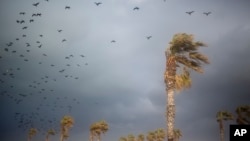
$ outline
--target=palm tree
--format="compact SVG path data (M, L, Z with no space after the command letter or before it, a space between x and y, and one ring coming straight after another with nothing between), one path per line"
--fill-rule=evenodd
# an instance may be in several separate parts
M160 128L156 130L155 129L155 133L154 131L156 141L164 141L166 136L166 131L165 133L164 129Z
M49 141L49 135L55 135L55 131L52 129L51 129L47 131L46 137L46 141Z
M137 141L144 141L145 139L144 134L139 134L137 137Z
M37 129L35 128L30 128L28 135L28 141L31 141L32 137L36 135L37 133Z
M106 121L105 120L101 120L101 121L94 123L90 126L90 141L94 141L94 137L97 137L97 141L101 141L101 134L104 134L108 131L109 127Z
M66 140L69 136L69 129L73 126L74 122L74 121L73 117L69 116L65 115L67 116L64 116L61 120L61 134L60 141L64 141L65 138Z
M224 131L223 120L227 121L228 120L233 120L233 115L230 113L226 111L220 111L218 112L217 113L216 117L218 124L219 122L220 136L220 140L223 141L224 141Z
M238 124L245 125L250 124L250 105L241 105L243 106L239 106L236 108L236 112L237 116L236 121Z
M120 136L119 141L128 141L126 137L121 137Z
M150 131L148 132L146 137L147 141L156 141L156 136L154 131Z
M180 130L178 129L174 129L174 141L179 141L179 138L182 137L182 134Z
M166 51L165 53L166 57L166 70L164 74L164 80L166 87L167 96L166 102L167 100L166 117L167 131L168 141L173 141L174 137L174 128L175 112L174 91L177 90L182 90L183 88L187 88L191 86L191 79L189 75L189 70L187 69L191 69L197 72L201 73L203 72L202 65L203 63L208 64L209 64L208 58L204 55L199 52L198 51L199 47L202 47L206 45L203 42L195 41L193 35L191 35L184 33L178 33L180 34L175 34L171 42L170 41L170 46ZM181 75L177 75L177 68L183 66L183 72Z
M133 134L129 134L127 137L127 141L136 141L136 139L134 135Z

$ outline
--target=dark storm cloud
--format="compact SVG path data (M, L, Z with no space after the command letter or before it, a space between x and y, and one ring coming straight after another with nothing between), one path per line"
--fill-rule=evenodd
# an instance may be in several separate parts
M38 112L44 121L56 118L55 124L59 127L59 119L66 114L72 115L76 122L71 131L69 140L77 140L88 139L89 126L94 122L104 118L109 123L110 129L102 140L116 140L121 136L125 136L131 133L135 134L144 133L157 128L165 128L165 85L163 79L163 75L165 68L165 59L164 52L174 34L180 32L186 32L194 35L195 39L200 40L209 45L201 51L210 58L211 64L206 66L204 75L192 73L193 87L176 95L176 127L181 129L184 140L202 140L206 141L219 139L218 128L215 118L216 112L220 110L228 110L233 112L235 107L241 104L249 104L249 57L248 53L250 49L249 36L249 2L223 1L165 1L133 0L125 1L111 0L97 6L93 2L85 1L41 1L37 8L31 5L34 1L21 2L17 1L1 1L1 31L0 37L1 48L0 52L1 74L0 78L4 83L0 85L1 91L1 126L3 130L0 135L4 140L15 140L12 135L20 135L21 139L26 139L27 130L17 128L19 120L14 120L15 111L28 116L33 112ZM33 119L37 127L49 128L50 125L37 119ZM25 20L28 27L24 32L23 25L17 24L16 20ZM10 78L1 73L13 72L16 78ZM32 13L42 12L42 17L31 17ZM8 48L9 52L3 50L10 41L14 44ZM202 13L209 11L213 12L208 17ZM191 16L184 12L195 10ZM19 104L15 102L15 97L22 100ZM37 139L43 139L44 135L38 134ZM141 9L137 11L132 10L137 5ZM18 14L22 11L26 12L25 16ZM30 18L34 18L34 23L29 23ZM65 10L66 4L72 8ZM146 36L153 36L149 41ZM50 140L58 139L57 135ZM28 34L24 39L22 34ZM31 47L26 47L28 42ZM20 41L14 41L17 37ZM116 43L110 43L113 39ZM73 107L70 111L68 106ZM10 52L16 50L15 54ZM41 48L37 47L42 44Z

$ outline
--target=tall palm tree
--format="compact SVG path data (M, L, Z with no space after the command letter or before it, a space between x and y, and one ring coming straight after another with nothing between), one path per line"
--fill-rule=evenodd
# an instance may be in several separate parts
M30 128L29 132L28 133L28 141L31 141L32 137L36 135L38 131L37 130L36 128Z
M180 33L174 35L169 47L166 51L165 53L166 57L166 70L164 74L164 80L166 87L166 92L167 96L166 101L167 101L166 116L167 131L168 141L173 141L174 137L174 126L175 114L175 110L174 91L177 90L182 90L183 88L187 88L191 86L191 79L189 75L189 69L191 69L197 72L201 73L203 72L202 65L205 64L209 64L208 58L197 50L201 47L207 46L203 43L198 41L194 41L194 39L193 35L191 35L184 33ZM177 75L177 68L179 68L182 67L183 71L181 75Z
M74 122L74 121L73 117L69 116L65 115L67 116L64 116L61 120L61 124L60 122L61 126L61 134L60 141L63 141L69 137L69 129L73 126Z
M224 111L221 111L217 112L216 118L218 123L219 123L220 135L220 140L222 141L226 140L224 138L224 129L223 120L227 121L228 120L233 120L233 116L230 112Z
M245 125L250 124L250 105L240 105L242 106L238 106L236 109L236 115L237 113L236 121L238 124Z
M137 137L137 141L144 141L145 139L144 134L139 134Z
M96 138L97 136L97 141L101 141L101 134L104 134L108 131L109 127L106 121L105 120L101 120L101 121L94 123L90 126L90 141L93 141L95 136Z
M154 131L156 141L164 141L166 136L166 131L165 133L164 129L160 128L156 130L155 129L155 133Z
M180 130L178 129L174 129L174 141L179 141L179 138L182 137L182 134Z
M51 135L55 135L56 132L52 129L51 129L47 131L46 137L46 141L49 141L49 136Z

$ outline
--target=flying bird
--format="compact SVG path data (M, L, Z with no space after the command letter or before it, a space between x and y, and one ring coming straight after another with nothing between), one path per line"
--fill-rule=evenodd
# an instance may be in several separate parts
M22 15L25 15L25 12L21 12L18 14Z
M25 22L26 21L22 20L21 19L20 24L25 23Z
M65 42L66 40L67 39L63 39L62 42Z
M98 6L103 3L99 2L96 2L94 3Z
M136 7L132 10L139 10L139 7Z
M115 43L117 41L113 40L112 39L111 43Z
M84 55L80 55L82 57L86 57Z
M35 21L33 20L35 19L30 19L29 21L30 23Z
M35 3L32 5L37 7L39 4L39 2Z
M62 32L62 30L57 30L58 32Z
M26 26L21 29L27 29L27 26Z
M153 37L151 36L147 36L146 38L149 40L149 39Z
M70 6L65 6L65 9L70 9Z
M210 12L206 12L202 13L205 14L207 16L212 13Z
M187 13L187 14L191 15L194 11L190 11L185 13Z

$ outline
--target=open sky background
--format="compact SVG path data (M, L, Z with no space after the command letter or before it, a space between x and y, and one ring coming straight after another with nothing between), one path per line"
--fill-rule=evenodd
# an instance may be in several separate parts
M28 129L33 126L39 129L39 134L33 138L38 141L42 141L45 137L44 132L51 127L59 130L59 120L65 115L74 116L75 124L70 133L69 141L88 141L89 127L93 122L104 119L109 123L110 129L103 137L103 141L117 141L119 137L131 134L135 135L159 128L165 128L165 107L166 103L165 88L163 77L165 69L165 51L174 34L182 32L194 35L196 40L202 41L209 46L200 50L209 57L212 64L205 66L205 74L192 73L193 85L191 89L182 92L176 96L176 127L182 131L183 136L179 141L204 141L219 140L219 126L214 117L219 110L227 110L233 112L236 106L243 104L250 104L250 9L250 0L176 0L117 0L51 0L47 1L43 0L0 0L0 115L0 141L15 141L26 140ZM228 125L234 123L229 121L226 125L226 140L228 140ZM51 137L51 140L59 140L59 134ZM187 15L186 11L196 11L191 15ZM202 13L209 11L213 12L207 16ZM98 7L94 2L103 2ZM39 1L38 7L31 5ZM31 16L40 12L41 16ZM20 15L19 12L25 12L25 15ZM65 6L70 6L70 9L65 9ZM16 21L26 21L21 24ZM132 9L139 6L139 10ZM153 36L148 40L146 36ZM30 19L35 20L30 24ZM28 29L22 29L25 25ZM113 39L116 43L110 43Z

